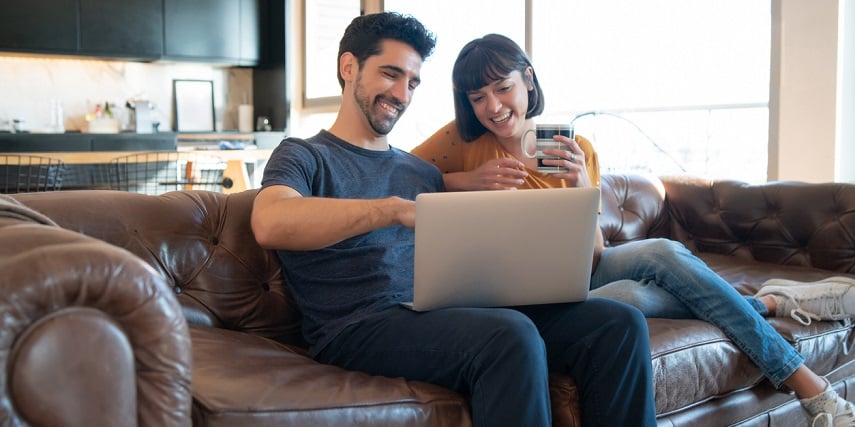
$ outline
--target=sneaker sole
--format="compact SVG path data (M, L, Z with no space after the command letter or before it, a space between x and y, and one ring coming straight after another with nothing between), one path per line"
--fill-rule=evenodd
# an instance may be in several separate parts
M831 277L812 282L805 282L783 279L769 279L761 285L761 289L768 286L790 286L811 285L835 283L845 284L851 286L855 286L855 278L840 276Z

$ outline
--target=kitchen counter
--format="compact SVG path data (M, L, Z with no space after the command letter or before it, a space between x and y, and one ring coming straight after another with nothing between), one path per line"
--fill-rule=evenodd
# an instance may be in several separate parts
M235 192L257 187L261 171L273 148L256 147L254 133L220 132L195 134L165 132L153 134L122 133L116 134L99 134L77 133L51 134L27 133L0 133L0 153L10 153L50 157L62 160L66 166L66 174L63 189L101 188L107 179L106 165L114 158L136 152L163 151L195 151L201 155L215 156L227 162L226 173L234 181L234 186L225 192ZM246 150L219 150L219 143L224 141L244 143ZM278 142L282 135L267 131L262 136L271 136Z
M27 152L31 153L48 152L82 152L105 151L175 151L177 147L178 133L138 134L134 133L101 134L79 133L64 133L58 134L36 133L0 133L0 153L18 153Z

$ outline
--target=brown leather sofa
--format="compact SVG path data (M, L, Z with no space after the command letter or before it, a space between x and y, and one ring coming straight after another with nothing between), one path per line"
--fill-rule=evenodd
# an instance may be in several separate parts
M0 425L121 425L113 422L125 416L123 425L250 426L254 425L347 426L413 425L462 426L470 424L466 397L430 384L368 375L317 363L307 357L300 332L300 314L289 295L274 253L257 247L248 224L254 191L228 195L205 192L175 192L160 196L91 190L16 195L15 215L0 218L0 278L4 374L0 400ZM603 181L601 226L609 245L651 237L669 237L685 243L741 292L752 294L764 280L775 277L812 281L830 275L855 274L855 185L779 182L763 185L674 177L660 179L637 175L605 175ZM660 426L804 426L808 422L792 392L773 389L758 370L717 328L697 320L649 319L657 408ZM809 367L829 377L837 391L855 398L855 370L851 321L815 322L808 327L786 318L770 318L770 322L806 356ZM553 373L551 385L555 426L579 426L577 392L570 377ZM58 229L34 212L22 215L28 206L63 227ZM48 409L59 415L47 419Z

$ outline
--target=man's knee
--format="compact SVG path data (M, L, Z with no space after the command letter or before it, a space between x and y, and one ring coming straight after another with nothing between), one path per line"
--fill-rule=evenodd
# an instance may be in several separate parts
M598 307L598 311L602 312L607 326L619 330L623 330L633 334L642 334L646 337L648 333L647 322L642 312L635 307L625 303L606 299L592 298L587 303L599 304L603 307Z

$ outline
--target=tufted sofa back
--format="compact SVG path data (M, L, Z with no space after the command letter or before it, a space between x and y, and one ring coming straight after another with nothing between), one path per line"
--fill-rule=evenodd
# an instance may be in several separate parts
M160 272L170 284L190 323L248 332L298 346L304 346L300 331L300 315L283 282L279 263L273 251L263 249L256 244L250 228L251 207L256 192L252 190L230 195L200 191L173 192L158 196L149 196L132 193L92 190L81 191L16 195L17 199L54 220L61 226L108 242L134 253ZM601 224L611 245L663 234L667 229L667 212L664 206L664 191L658 179L616 175L603 177L603 210Z
M601 176L601 205L600 226L602 230L606 246L615 246L629 242L648 238L667 237L670 229L669 218L665 203L665 190L660 180L656 178L643 175L625 175L613 174Z
M808 266L849 274L855 273L855 185L848 183L808 183L780 181L757 185L750 185L743 182L723 180L716 181L692 177L663 177L671 223L670 237L681 242L694 251L724 254L757 261L783 265Z
M257 246L249 226L254 190L229 195L200 191L183 191L154 196L120 192L90 190L84 191L21 194L14 197L57 222L60 226L115 244L139 256L167 278L190 323L247 332L302 347L299 312L289 295L275 253ZM599 222L608 246L651 237L671 237L694 250L725 254L772 263L811 266L847 273L855 272L855 184L821 184L775 183L754 186L730 181L712 181L695 178L657 178L640 175L603 175L602 180L602 211Z
M183 308L189 323L205 325L252 333L290 344L303 345L300 330L300 315L287 291L275 253L261 248L256 243L250 228L250 216L255 190L230 195L201 191L172 192L159 196L149 196L132 193L89 190L67 192L24 194L16 196L18 200L51 218L61 226L111 243L134 253L156 269L166 278Z

